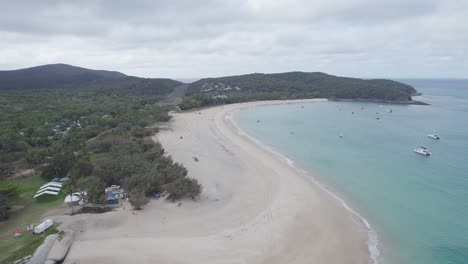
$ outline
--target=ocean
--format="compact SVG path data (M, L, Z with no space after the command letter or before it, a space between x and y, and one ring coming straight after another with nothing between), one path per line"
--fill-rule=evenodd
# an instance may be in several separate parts
M468 264L468 80L399 80L413 86L424 95L413 98L431 105L398 105L358 102L332 102L261 106L240 111L234 116L239 126L249 134L293 160L296 166L309 172L326 188L341 198L371 224L377 234L378 242L379 256L373 263L420 264ZM419 146L426 146L434 154L427 157L412 152ZM432 133L440 134L441 140L435 140L426 136Z

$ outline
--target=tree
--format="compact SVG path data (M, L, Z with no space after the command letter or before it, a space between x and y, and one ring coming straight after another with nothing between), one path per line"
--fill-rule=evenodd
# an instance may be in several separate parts
M168 198L172 200L176 200L181 199L187 197L194 199L199 196L202 190L202 186L200 185L196 179L190 178L185 177L177 180L169 185L167 189L169 193L169 197Z
M2 221L8 219L9 215L8 216L8 212L10 208L10 207L8 203L6 198L0 193L0 221Z
M19 183L11 181L0 181L0 195L6 199L6 200L10 201L18 197L21 193L21 187Z
M90 159L85 158L81 158L77 163L76 162L73 168L73 173L80 176L86 176L91 175L91 174L93 171L93 166L89 160Z
M46 157L48 153L47 149L35 148L30 148L32 149L28 149L26 154L25 157L26 161L30 164L33 165L37 165L44 162Z
M0 181L0 221L8 219L8 212L10 208L10 203L11 201L19 196L21 192L21 189L19 184L15 182L7 181Z
M65 183L64 187L65 193L71 197L73 197L73 195L76 191L77 193L77 181L76 176L71 176L67 182ZM71 203L72 211L72 216L74 213L74 205L75 204Z
M72 167L73 163L73 155L60 153L53 156L51 161L46 167L41 174L42 177L46 179L50 180L56 177L65 177L69 172Z
M148 200L145 195L144 190L137 188L133 188L135 189L130 190L129 195L129 201L133 208L133 209L137 210L141 210L144 205L148 203Z
M77 181L77 185L79 189L86 192L86 196L84 198L84 202L87 203L97 204L104 203L104 190L105 186L104 184L98 177L94 176L90 176L81 178Z

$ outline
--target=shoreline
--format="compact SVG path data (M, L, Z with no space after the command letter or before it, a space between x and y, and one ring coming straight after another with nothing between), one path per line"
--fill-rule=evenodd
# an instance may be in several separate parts
M204 189L198 201L184 200L179 203L153 199L141 212L121 209L111 213L98 215L80 215L62 218L62 228L76 230L77 236L64 263L153 263L157 261L163 263L309 263L369 263L370 259L367 246L368 234L364 222L340 203L333 195L311 180L303 171L291 166L287 159L258 145L239 132L232 120L232 114L239 109L266 104L318 102L324 99L256 102L219 106L188 113L174 113L169 129L160 131L155 137L176 162L182 163L188 170L188 176L198 179Z
M404 105L430 105L430 104L420 101L413 101L415 100L407 101L393 101L389 100L369 99L344 99L332 98L327 100L330 100L328 101L341 102L359 102L378 103L385 104ZM418 96L420 95L416 95L414 96Z
M367 244L370 258L373 264L379 264L380 253L378 235L366 218L361 215L355 210L343 199L338 195L331 191L309 172L295 165L295 162L284 155L273 147L267 144L262 142L243 130L232 116L230 120L235 128L239 131L238 133L246 137L260 148L265 149L282 159L290 166L301 174L324 191L341 203L344 208L357 217L358 217L367 230L368 236ZM281 102L269 101L264 101L267 103L262 103L257 105L239 108L232 111L233 112L241 111L242 109L260 106L264 105L291 104L310 103L309 99L302 99L298 100L289 100ZM314 102L322 102L331 101L326 99L317 101L311 101ZM226 113L227 115L231 113Z

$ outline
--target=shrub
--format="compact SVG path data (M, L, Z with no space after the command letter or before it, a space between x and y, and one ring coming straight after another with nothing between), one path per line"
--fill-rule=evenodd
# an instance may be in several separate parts
M86 203L98 204L105 203L105 198L104 193L105 185L98 177L94 176L87 176L89 177L84 177L79 179L77 183L78 189L81 191L86 191L85 202Z
M190 178L185 177L177 180L169 185L166 190L170 193L169 194L168 198L174 201L180 199L188 197L194 199L199 196L202 190L202 186L200 185L196 179Z
M2 221L8 219L8 212L10 208L10 207L5 197L0 193L0 221Z
M146 196L145 195L144 190L143 190L136 188L134 189L132 189L129 193L129 201L133 208L133 209L137 210L141 210L144 205L148 203L148 200Z
M5 198L3 199L12 200L18 197L21 193L21 187L19 183L11 181L1 181L0 184L0 195Z

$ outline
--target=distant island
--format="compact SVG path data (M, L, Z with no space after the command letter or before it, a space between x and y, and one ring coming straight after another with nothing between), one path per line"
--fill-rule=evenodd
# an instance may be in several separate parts
M202 79L189 85L186 94L187 97L181 105L182 110L194 107L220 104L262 100L274 100L320 98L326 98L332 100L352 100L399 103L410 104L424 104L413 100L410 97L419 94L412 86L395 81L383 79L361 79L335 76L319 72L305 73L307 72L286 72L288 73L266 74L258 73L235 76Z

